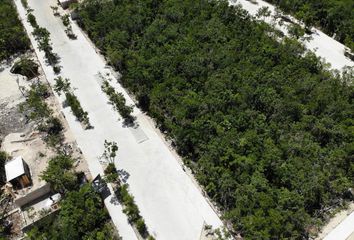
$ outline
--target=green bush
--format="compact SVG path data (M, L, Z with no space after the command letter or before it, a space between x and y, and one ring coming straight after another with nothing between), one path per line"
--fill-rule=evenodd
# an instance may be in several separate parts
M28 111L29 118L35 120L43 120L47 118L51 115L51 111L48 105L45 101L46 98L50 96L48 89L46 85L39 83L35 83L37 84L32 84L30 89L27 94L25 103L20 104L20 111L23 112Z
M66 14L62 16L61 15L61 19L65 27L68 27L70 24L69 14Z
M105 170L104 171L105 174L117 173L117 170L114 163L109 163Z
M72 93L68 92L65 93L67 103L70 107L77 120L85 124L85 125L89 125L89 121L88 114L87 112L83 110L79 101L76 96Z
M38 43L39 50L43 51L45 52L45 56L48 64L53 66L53 71L57 71L59 70L58 68L54 69L54 68L59 61L59 57L58 54L54 53L50 41L50 34L48 30L37 25L34 26L34 29L33 34Z
M53 70L55 74L59 74L61 72L61 68L63 67L57 65L53 65Z
M108 182L119 183L119 176L116 168L114 163L109 163L105 170L104 169L105 177L106 181Z
M65 92L63 93L70 91L71 87L70 86L70 82L68 78L63 79L61 76L54 78L55 81L54 90L59 96L61 93L61 92Z
M126 105L126 101L122 93L116 93L114 89L108 82L109 81L104 81L102 87L101 85L102 91L106 93L109 98L110 102L114 107L120 114L126 122L131 123L135 122L134 121L134 117L130 114L133 112L133 106L128 106Z
M55 191L62 193L66 193L70 191L76 190L79 188L78 181L77 177L73 169L73 165L74 161L70 156L63 155L59 155L49 160L48 167L42 172L40 178L51 184L51 188Z
M21 0L21 2L24 8L27 9L29 7L28 4L27 0Z
M137 230L138 230L140 234L144 237L146 237L148 233L147 232L147 228L145 224L145 221L141 218L139 218L136 223Z
M149 237L149 239L153 239L151 235L150 237L144 220L141 216L138 207L135 202L133 196L129 193L127 184L124 184L119 186L116 195L117 193L117 197L122 203L123 207L123 211L128 217L129 222L135 225L137 229L143 238L145 238Z
M28 13L27 16L27 20L31 25L33 28L38 28L39 26L34 15L32 13Z
M129 221L135 224L140 217L140 213L138 208L134 201L134 197L129 193L127 184L122 184L124 185L119 186L118 191L118 198L121 200L124 207L123 210L124 213L127 214L128 218Z

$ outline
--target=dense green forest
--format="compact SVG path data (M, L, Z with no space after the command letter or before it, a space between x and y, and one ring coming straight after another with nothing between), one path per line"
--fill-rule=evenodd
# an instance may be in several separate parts
M29 44L29 40L18 17L16 9L11 0L1 0L0 3L0 61L8 58L15 53L24 51L29 49L30 45Z
M287 13L293 14L297 18L303 21L307 26L319 26L323 31L331 36L335 34L335 38L342 43L343 43L354 51L354 0L281 0L266 0L266 1L276 5L282 10Z
M35 240L44 240L48 239L52 240L75 239L87 239L108 240L119 239L114 235L114 231L111 226L107 223L110 219L107 211L104 207L103 201L99 194L94 191L90 184L86 184L77 191L72 191L68 193L64 200L60 204L60 211L56 217L46 220L43 224L38 224L27 233L28 239Z
M331 72L311 53L306 53L301 45L294 39L275 40L274 32L265 24L254 20L241 8L229 6L226 1L204 0L197 1L193 0L117 0L109 1L87 0L81 4L79 24L86 30L89 36L108 58L109 62L122 72L122 84L135 94L141 108L149 113L156 121L159 127L172 138L178 151L192 168L197 178L211 198L223 208L225 219L232 223L235 231L239 232L247 239L300 239L309 238L311 226L320 221L328 209L341 204L343 199L353 199L348 188L353 187L354 165L354 100L353 73L349 72L344 76Z

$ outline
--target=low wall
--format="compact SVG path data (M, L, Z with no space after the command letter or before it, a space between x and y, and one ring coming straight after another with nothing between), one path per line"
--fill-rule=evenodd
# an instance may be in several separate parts
M43 196L47 194L51 191L49 182L48 184L47 182L46 184L35 190L30 192L24 196L22 197L20 197L14 200L15 204L19 207L21 207Z
M35 226L39 227L38 228L46 226L51 225L53 221L59 212L59 209L57 209L52 212L51 212L47 215L27 225L22 228L22 230L24 233L30 230Z

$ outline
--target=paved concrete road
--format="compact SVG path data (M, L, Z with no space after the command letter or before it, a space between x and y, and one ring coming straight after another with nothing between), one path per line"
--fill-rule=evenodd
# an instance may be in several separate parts
M61 75L70 79L76 95L80 101L83 109L87 111L94 130L83 130L80 125L75 119L67 107L63 111L67 120L86 159L93 176L97 173L103 173L97 158L104 152L103 144L105 139L117 142L119 147L118 159L116 163L118 168L127 172L127 182L150 232L158 239L169 240L198 240L204 223L211 225L215 228L222 227L222 223L189 176L184 172L176 157L165 144L150 120L135 107L134 114L140 127L136 129L124 127L118 115L107 102L108 100L100 88L98 72L106 72L105 63L95 51L93 47L80 31L78 27L73 24L73 31L78 36L78 40L69 40L66 35L60 19L53 16L50 6L56 4L56 0L28 0L29 6L33 9L39 25L48 29L51 34L54 52L58 53L61 59L60 65L63 67ZM123 216L119 207L113 204L108 204L108 208L112 217L124 239L135 239ZM54 84L54 76L51 67L43 66L50 84ZM116 88L125 95L129 104L133 103L122 87L116 83ZM20 11L21 19L26 17L19 0L15 0ZM42 65L46 65L42 52L38 54ZM26 29L31 31L29 24L25 22Z
M344 219L340 224L325 237L324 240L345 240L349 238L354 232L354 212L352 212L349 216Z
M310 35L314 38L312 40L305 42L305 46L309 49L315 51L316 55L322 58L327 62L330 63L333 69L341 70L345 66L354 66L354 62L345 56L344 55L345 46L334 39L330 37L321 31L316 29L314 34ZM228 0L231 5L239 4L252 15L254 16L261 7L267 7L271 12L271 17L265 18L265 22L269 23L273 23L273 17L275 14L275 7L267 2L260 0L256 0L257 4L255 4L248 0ZM277 23L275 26L286 34L287 34L286 23L282 26Z

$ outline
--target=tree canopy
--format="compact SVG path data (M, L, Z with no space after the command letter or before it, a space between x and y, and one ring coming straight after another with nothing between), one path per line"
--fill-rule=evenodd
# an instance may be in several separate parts
M68 192L72 190L78 189L78 179L73 169L73 165L74 161L70 156L63 155L59 155L49 160L48 166L45 171L41 174L41 178L47 182L50 183L53 190L62 193Z
M329 70L314 54L308 52L294 39L285 38L281 41L274 31L264 24L251 18L245 11L236 6L229 6L227 1L203 0L149 0L145 1L127 0L100 1L87 0L81 4L79 24L86 30L89 36L107 57L110 63L122 72L122 84L135 94L141 108L147 111L156 121L159 127L171 137L178 151L192 168L197 178L211 198L222 207L225 219L231 222L235 230L248 239L300 239L309 237L309 228L324 216L326 209L336 206L345 199L352 197L348 192L354 181L354 101L353 72L349 71L346 79Z
M62 240L81 239L86 240L90 239L105 240L110 240L117 239L113 233L113 230L106 224L109 219L109 216L103 204L103 200L101 198L92 188L88 183L79 189L81 190L69 192L65 198L60 204L60 211L57 217L51 223L41 227L34 227L28 234L29 239L38 240L50 239L53 240Z
M30 43L28 38L18 17L16 9L14 5L11 0L2 0L0 3L0 61L8 58L12 55L18 52L24 52L30 48Z

